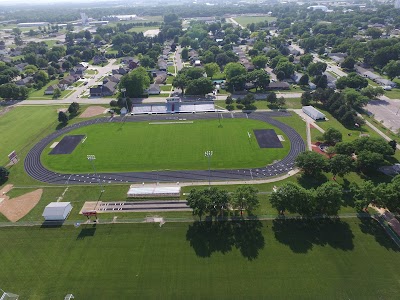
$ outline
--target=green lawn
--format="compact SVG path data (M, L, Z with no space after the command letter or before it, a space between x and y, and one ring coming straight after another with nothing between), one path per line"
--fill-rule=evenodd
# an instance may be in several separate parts
M56 114L57 107L51 107L19 107L15 108L3 116L0 117L0 126L2 129L0 133L0 138L3 142L0 148L0 162L2 165L8 162L7 156L11 151L16 150L17 154L21 154L21 151L28 146L33 146L32 142L37 136L41 132L49 128L53 131L57 123L57 112Z
M55 84L58 84L59 80L57 79L51 81L50 82L39 90L37 90L32 88L29 94L29 96L27 100L39 100L37 99L44 100L49 100L53 99L53 95L45 95L44 93L47 88L48 87ZM71 90L63 90L65 91L61 91L61 96L59 99L63 98L71 92Z
M98 71L94 69L87 69L85 72L85 74L90 75L94 75L98 73Z
M175 66L168 66L167 69L167 71L171 73L175 73Z
M276 19L276 17L264 16L240 16L238 17L234 17L233 19L243 26L246 27L248 24L261 22L268 21L268 22L275 21Z
M386 96L391 99L400 99L400 89L395 88L389 91L385 91L385 96Z
M284 104L283 108L295 109L298 109L302 107L300 100L300 98L285 98L285 106ZM275 106L271 106L270 103L264 100L259 100L255 101L254 106L258 109L276 109L276 107ZM215 104L221 107L226 108L226 105L225 100L217 100L216 99ZM237 109L236 103L233 104L235 110L236 109ZM267 95L264 96L267 97Z
M196 120L192 123L180 124L150 125L146 122L130 123L110 123L98 125L93 125L75 130L68 134L85 134L87 138L84 144L79 144L71 155L48 155L50 149L43 152L41 157L42 161L49 169L64 172L91 172L92 168L85 157L88 152L96 155L96 167L99 172L159 170L164 169L184 170L208 168L208 160L204 156L204 150L214 150L211 165L212 169L241 168L247 168L258 167L271 163L275 160L282 158L288 153L290 146L287 138L283 149L274 149L260 148L253 134L249 141L247 132L251 132L255 129L272 128L274 127L260 121L243 119L223 119L221 128L217 120ZM274 128L278 134L283 134L279 129Z
M165 223L161 229L157 224L82 225L78 228L66 226L60 228L14 227L0 229L0 240L6 242L7 246L1 247L2 266L0 274L2 289L19 294L21 299L61 299L70 292L78 299L260 299L396 299L400 291L400 254L381 227L371 219L355 220L319 221L312 222L283 220L263 222L255 221L238 223Z
M161 92L162 91L169 91L167 92L171 91L172 87L171 85L160 85Z
M44 44L45 42L48 46L50 50L53 46L58 45L58 43L57 45L58 40L44 40Z

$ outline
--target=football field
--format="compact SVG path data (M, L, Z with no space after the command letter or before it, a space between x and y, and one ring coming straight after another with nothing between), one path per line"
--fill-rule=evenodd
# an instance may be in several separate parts
M21 299L62 299L71 292L77 299L285 299L397 299L400 292L400 253L377 222L370 219L302 222L288 220L215 223L166 223L161 228L156 224L118 224L81 227L65 226L58 228L24 227L0 228L0 239L3 243L0 252L1 261L0 280L2 289L19 294Z
M283 132L277 128L264 122L248 119L224 119L220 120L196 120L192 121L105 123L87 126L71 131L67 135L84 135L85 137L70 154L50 155L52 141L41 155L41 160L44 166L52 171L78 173L92 172L92 167L86 155L96 155L95 167L98 172L115 172L169 170L207 170L209 165L213 169L253 168L265 166L286 156L290 149L290 142ZM260 148L252 130L258 129L274 129L277 135L282 135L285 140L282 148ZM205 155L205 151L213 151L210 163ZM61 141L61 137L55 141Z

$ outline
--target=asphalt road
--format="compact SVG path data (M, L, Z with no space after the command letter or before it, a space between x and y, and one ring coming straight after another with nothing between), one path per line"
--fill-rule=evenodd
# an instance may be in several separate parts
M49 135L34 146L27 155L24 161L24 167L26 172L33 178L39 181L51 184L98 184L159 182L195 182L220 181L234 181L241 180L252 181L258 179L267 179L272 177L286 174L294 169L294 162L297 155L305 150L305 144L302 138L294 129L287 125L272 118L278 116L282 117L291 115L286 112L254 112L249 114L241 113L230 113L224 114L224 118L246 118L263 121L273 125L277 127L283 131L289 139L291 147L288 155L280 161L267 166L251 169L211 170L157 171L143 172L107 173L91 174L63 174L47 170L42 164L40 158L42 151L47 148L49 143L58 137L75 129L99 123L116 122L120 122L124 119L117 117L112 119L108 118L101 118L84 121L64 128ZM127 122L165 120L171 117L170 115L144 115L125 118ZM185 114L184 117L189 120L204 119L218 119L218 114Z

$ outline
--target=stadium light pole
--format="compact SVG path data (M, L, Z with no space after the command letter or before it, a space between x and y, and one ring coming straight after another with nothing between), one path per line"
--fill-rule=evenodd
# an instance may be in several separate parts
M210 162L211 158L213 154L213 151L207 150L209 151L205 151L205 157L209 158L208 159L209 175L209 188L210 186L211 175Z
M101 182L101 180L96 171L95 164L94 162L96 159L95 155L87 155L87 159L89 160L92 165L94 172L95 175L98 179L99 184L101 188L101 193L103 193L104 192L104 188Z

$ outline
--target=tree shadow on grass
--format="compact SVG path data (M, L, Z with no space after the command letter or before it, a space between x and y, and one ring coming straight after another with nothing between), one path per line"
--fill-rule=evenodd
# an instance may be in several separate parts
M205 257L209 257L215 252L220 252L224 254L230 252L234 248L238 249L241 252L242 256L252 261L258 257L259 250L264 248L265 244L264 238L261 232L263 225L259 220L255 220L247 221L241 220L239 221L200 222L196 222L189 226L186 235L187 240L193 248L197 256L205 258Z
M306 175L303 173L298 179L298 183L303 187L307 189L314 188L315 188L328 181L328 179L326 175L322 173L314 177L312 176Z
M89 224L85 224L83 228L81 230L77 238L77 240L81 240L86 238L87 237L93 237L95 235L96 229L96 224L92 224L91 227Z
M321 246L329 246L336 249L347 250L345 251L352 250L354 247L353 240L354 236L350 228L349 224L337 219L320 219L316 220L292 219L278 219L273 221L273 230L277 241L290 247L291 250L296 253L306 253L313 248L314 245Z
M359 218L361 222L359 226L360 226L360 230L365 234L368 234L374 236L376 242L387 249L389 249L394 251L399 252L399 248L397 246L391 239L379 223L378 221L372 218Z

